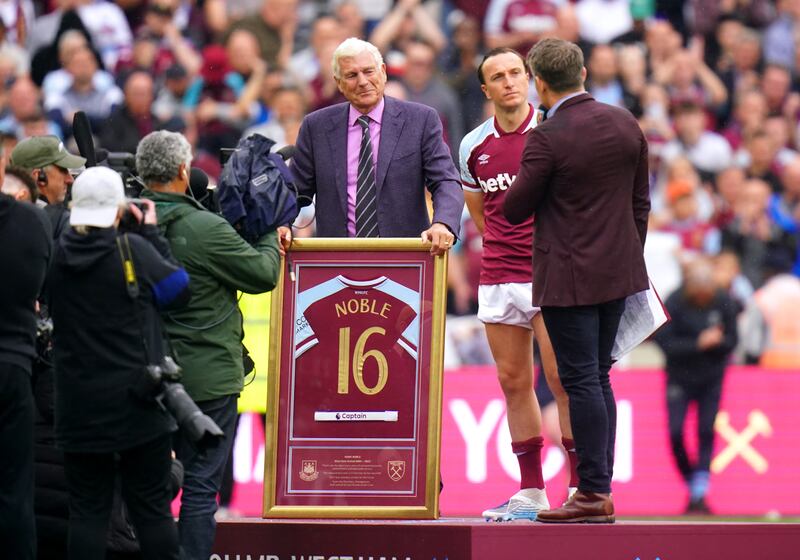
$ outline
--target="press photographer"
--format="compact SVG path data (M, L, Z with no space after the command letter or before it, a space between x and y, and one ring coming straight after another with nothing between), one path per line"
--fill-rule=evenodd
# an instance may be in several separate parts
M164 314L164 323L175 353L174 357L183 370L183 382L189 394L203 411L221 427L225 434L221 445L202 454L196 453L183 430L176 439L175 450L185 469L185 474L179 523L181 547L187 560L209 559L216 526L214 516L223 470L233 442L238 396L243 387L242 336L242 317L238 307L237 292L260 293L272 290L276 285L279 269L279 252L276 234L273 230L249 245L224 218L207 210L193 198L185 194L190 180L191 146L181 134L164 131L148 134L137 147L136 169L147 187L141 197L155 201L159 226L171 245L174 256L186 269L191 277L192 300L186 308Z
M94 167L83 172L74 183L70 227L58 242L50 277L50 307L54 325L56 405L56 440L63 449L70 504L68 559L88 560L106 558L106 536L116 475L120 477L123 497L137 532L143 557L176 560L179 556L177 531L170 510L171 433L176 429L175 420L152 399L135 394L149 365L164 363L165 352L159 311L185 306L190 297L187 272L175 263L165 240L158 234L155 206L146 201L145 211L126 203L121 176L106 167ZM140 225L137 233L120 234L116 226L127 211Z
M68 216L65 200L68 196L69 187L74 183L70 169L81 168L86 163L86 159L70 154L57 136L33 136L21 141L11 153L10 163L31 174L39 191L39 205L43 205L52 223L54 238L58 238L67 226Z

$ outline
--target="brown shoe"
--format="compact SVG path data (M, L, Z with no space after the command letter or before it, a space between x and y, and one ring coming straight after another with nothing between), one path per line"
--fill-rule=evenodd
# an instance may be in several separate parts
M538 512L536 521L547 523L615 523L613 503L609 494L602 494L578 490L561 508Z

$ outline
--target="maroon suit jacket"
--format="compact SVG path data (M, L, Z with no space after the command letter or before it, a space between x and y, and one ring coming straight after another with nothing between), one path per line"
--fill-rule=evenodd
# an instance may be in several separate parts
M518 175L505 197L504 212L510 223L519 223L536 213L533 259L533 303L538 306L575 306L599 304L627 296L649 288L643 253L650 205L647 143L634 117L626 110L597 102L587 93L565 101L557 110L556 114L529 132Z

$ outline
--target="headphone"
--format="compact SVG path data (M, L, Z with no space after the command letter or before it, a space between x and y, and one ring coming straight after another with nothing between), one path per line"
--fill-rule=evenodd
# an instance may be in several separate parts
M39 169L37 173L36 182L41 185L47 185L48 181L48 179L45 171L43 167Z

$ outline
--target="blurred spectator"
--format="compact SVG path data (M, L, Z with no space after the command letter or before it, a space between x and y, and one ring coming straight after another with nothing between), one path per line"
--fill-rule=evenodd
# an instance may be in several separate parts
M679 235L684 252L683 256L684 260L689 255L707 252L708 244L708 236L712 229L711 224L699 218L698 209L698 204L695 185L688 181L682 180L673 180L666 186L666 199L670 216L668 223L661 230Z
M2 17L0 20L0 58L8 61L14 65L14 74L18 76L28 74L30 67L30 55L23 47L13 41L12 37L17 34L8 32L10 31L3 23ZM0 6L9 4L0 2Z
M258 12L263 3L263 0L206 0L203 3L203 14L206 24L211 35L220 38L224 35L231 23L242 19Z
M556 27L552 35L558 38L576 43L584 54L584 58L587 59L592 45L580 37L580 25L575 10L570 4L564 3L558 10L556 14Z
M408 92L407 88L403 84L403 83L397 80L388 80L385 86L384 91L385 95L398 99L406 101L408 100Z
M777 18L766 30L763 41L764 45L764 59L771 64L778 64L788 68L795 68L796 44L796 36L800 19L800 3L796 0L776 0L779 13Z
M761 59L761 45L759 33L749 28L742 28L733 40L729 64L719 61L717 70L728 92L729 101L734 99L742 92L757 88L759 84L759 66ZM724 63L723 69L718 67Z
M364 17L361 11L353 0L344 0L337 5L335 9L335 16L340 23L343 30L343 36L347 38L352 37L364 39L365 35L365 26Z
M718 287L727 293L736 304L736 312L737 316L744 311L747 306L752 299L754 291L752 285L742 273L739 260L734 253L724 251L713 257L714 273L714 280Z
M760 84L761 89L766 99L769 114L780 115L785 115L792 118L796 117L800 94L795 92L791 94L791 85L792 81L791 74L787 67L771 64L766 66L763 72Z
M452 33L452 43L443 55L443 69L447 76L448 83L456 95L462 110L462 125L464 130L470 130L476 127L482 121L484 104L486 100L480 86L476 71L482 56L482 48L479 21L460 12L452 12L449 21L453 24Z
M686 156L701 173L713 174L729 166L732 160L732 155L730 146L722 136L706 129L706 115L701 106L696 101L688 100L677 105L674 109L674 122L677 138L666 144L662 152L663 159L668 162L681 155Z
M269 66L279 66L286 69L294 48L294 37L297 26L297 10L298 0L264 0L259 13L245 17L233 23L228 32L229 34L238 29L244 29L249 31L257 38L260 49L261 58L267 62Z
M65 68L71 79L71 85L62 93L51 92L44 100L45 109L48 115L65 130L65 135L71 136L73 115L78 111L82 111L86 113L92 125L93 131L102 132L106 120L115 106L121 103L123 95L121 90L114 84L104 84L101 77L96 77L99 71L93 53L88 49L81 49L71 55Z
M744 25L741 20L732 16L720 20L716 25L700 32L706 39L705 59L707 64L719 75L731 69L734 63L734 53L737 43L743 40ZM757 49L760 49L760 40L756 37ZM709 34L714 33L714 40L710 41Z
M311 95L310 108L312 111L346 101L339 88L333 75L332 66L326 64L321 66L319 74L310 82L309 87ZM338 45L331 42L326 42L321 46L320 55L320 60L332 61L334 52Z
M681 49L682 43L681 35L676 31L668 21L657 19L651 21L647 26L645 36L645 41L648 52L649 63L654 77L658 78L658 76L666 72L673 56Z
M29 78L20 78L15 80L8 93L8 105L9 113L0 120L0 128L4 133L15 135L19 140L31 136L26 129L26 125L43 120L45 121L45 131L39 135L48 134L63 138L62 126L53 121L45 119L39 90Z
M728 98L727 91L723 83L705 63L702 57L702 51L697 45L692 49L682 49L675 53L654 77L666 87L672 103L695 103L706 109L714 111L723 106Z
M302 91L295 87L281 87L272 95L269 120L262 124L247 129L241 137L246 138L255 132L273 140L276 144L274 149L279 149L284 146L294 144L296 139L296 133L303 118L306 114L306 103Z
M264 64L260 57L258 41L255 35L249 31L243 29L239 29L232 32L228 37L225 43L225 49L228 63L230 70L238 74L242 79L247 80L258 67L259 70L263 69Z
M701 180L701 176L689 160L682 156L674 159L663 169L655 191L652 196L651 224L657 227L664 227L664 221L668 222L673 218L669 206L668 186L672 184L687 183L691 186L692 195L695 199L697 210L697 219L708 223L714 214L714 202L706 183Z
M630 0L578 0L575 6L576 15L580 24L580 36L588 42L596 44L607 44L616 38L630 32L633 26L633 19L631 13Z
M559 9L567 2L563 0L491 0L487 9L484 27L486 46L490 50L499 47L511 47L524 54L540 39L545 36L554 34L558 26L557 17Z
M491 0L452 0L452 4L455 9L474 19L479 22L479 27L481 27L485 17L488 6Z
M98 48L105 68L114 68L119 58L132 48L133 37L125 15L117 5L111 2L95 2L91 0L56 0L56 10L35 19L28 34L28 51L33 53L57 40L62 18L74 11L89 34L93 45Z
M716 227L721 229L728 225L735 217L734 208L742 190L746 179L744 171L740 167L732 166L721 171L716 175L715 180L714 215L713 222Z
M421 0L398 0L394 7L380 22L375 28L370 36L369 41L375 45L387 60L387 71L392 74L393 67L402 66L395 62L399 55L407 50L410 44L416 41L425 43L433 49L435 55L442 51L447 44L447 40L439 26L423 4Z
M77 30L68 30L61 35L58 41L58 60L61 67L47 73L42 84L42 94L45 98L54 95L63 95L73 83L73 76L65 69L75 53L91 48L85 34ZM110 87L114 84L114 76L100 68L93 76L96 88L103 89Z
M762 93L756 89L740 91L735 98L735 105L732 118L728 125L722 132L723 137L727 140L734 152L741 147L745 137L750 135L762 126L767 115L766 99Z
M643 87L639 103L641 111L640 125L648 141L649 147L649 156L651 160L651 173L658 171L658 158L663 157L663 147L676 136L669 118L669 99L665 89L656 83L648 82Z
M617 64L619 76L623 89L630 94L638 98L643 92L647 84L647 62L645 52L641 45L629 45L619 46L617 50ZM631 107L635 115L641 111L641 107L637 100Z
M736 19L747 25L760 28L771 22L776 17L772 0L690 0L685 3L685 13L691 26L692 33L696 35L710 36L713 32L715 27L721 26L724 22Z
M190 113L184 106L183 101L190 85L190 79L185 69L181 66L177 64L167 69L164 75L164 81L163 86L159 88L152 106L152 112L155 117L161 121L168 121L172 119L182 119L187 125Z
M451 88L436 75L435 68L435 50L427 44L417 42L409 44L406 48L406 68L402 81L408 90L408 100L433 107L438 113L444 128L445 141L449 145L452 157L456 160L459 145L463 136L463 122L458 101Z
M0 2L0 24L5 30L7 40L14 44L24 47L28 28L35 18L35 6L32 0L4 0Z
M637 103L632 95L626 91L619 79L616 53L611 46L601 44L592 48L587 67L588 73L588 78L585 86L587 91L598 101L620 107L631 108Z
M774 144L767 135L763 128L758 128L746 140L743 152L738 159L737 164L742 165L748 178L763 180L768 184L773 192L779 192L782 188L775 167L775 161L777 150Z
M313 23L310 40L310 46L292 55L289 65L290 72L304 83L308 83L312 81L329 68L328 60L324 59L325 54L329 54L330 48L325 49L325 45L337 45L344 39L342 27L336 18L329 16L324 16L319 18Z
M194 110L197 126L198 166L215 178L221 170L218 160L218 155L222 147L235 147L243 131L257 112L256 100L260 92L266 69L264 62L258 58L251 59L252 71L246 82L241 74L232 70L228 55L224 48L219 45L206 46L203 52L203 66L200 74L191 85L185 96L185 103L188 108Z
M148 73L141 71L135 71L127 77L124 86L124 101L110 116L106 125L100 137L100 146L112 152L120 152L135 153L139 141L145 136L155 130L167 129L175 131L184 129L184 124L179 115L163 121L155 116L152 110L154 94L152 77Z
M785 233L794 235L796 239L800 239L800 158L796 158L784 167L781 177L782 192L778 194L773 194L769 206L769 211L771 218ZM800 276L800 252L795 256L793 271L795 275Z
M763 285L765 277L762 267L767 254L777 255L782 254L792 263L797 251L797 238L787 233L771 220L768 211L771 193L769 185L762 180L751 179L746 181L734 207L734 218L722 231L721 247L725 250L729 250L737 255L741 263L743 273L756 289Z
M31 78L38 86L42 85L45 77L48 73L62 68L60 46L62 36L76 31L85 37L83 43L74 38L69 39L68 50L72 49L76 50L80 47L89 47L95 55L99 68L106 68L101 57L92 41L91 35L75 10L71 10L63 13L58 23L54 38L43 45L34 49L28 47L31 54Z
M361 17L368 28L367 31L373 30L380 21L387 16L396 0L345 0L342 4L347 4L359 12ZM346 35L346 37L350 37L363 38L356 35Z
M262 124L267 121L269 117L271 99L275 92L286 84L290 82L286 73L279 69L268 69L262 81L257 100L256 99L257 111L252 120L254 125Z
M785 166L798 157L798 152L792 148L795 144L792 138L794 131L791 127L788 119L781 115L773 115L766 118L763 125L764 131L772 145L775 156L774 164L779 174Z
M180 4L177 0L156 0L148 3L144 19L144 24L137 30L134 48L123 56L117 65L117 73L133 69L141 69L149 71L156 78L161 77L168 68L177 63L185 69L190 76L195 76L199 71L201 64L201 57L189 40L183 36L175 22L175 13Z
M669 421L669 436L676 464L687 485L690 497L685 513L710 513L705 499L709 487L710 465L714 439L714 421L718 411L724 376L729 357L737 343L736 316L736 305L727 294L715 284L713 266L706 259L698 259L687 266L682 287L668 298L665 305L672 319L656 333L655 339L665 354L667 379L666 398ZM684 442L684 422L690 402L697 403L698 421L698 453L695 463L690 461Z
M791 369L796 371L800 366L800 322L797 318L797 311L800 306L800 279L791 274L792 261L782 252L768 252L763 263L765 283L756 292L744 315L743 328L745 335L744 348L748 363L756 363L762 367Z

